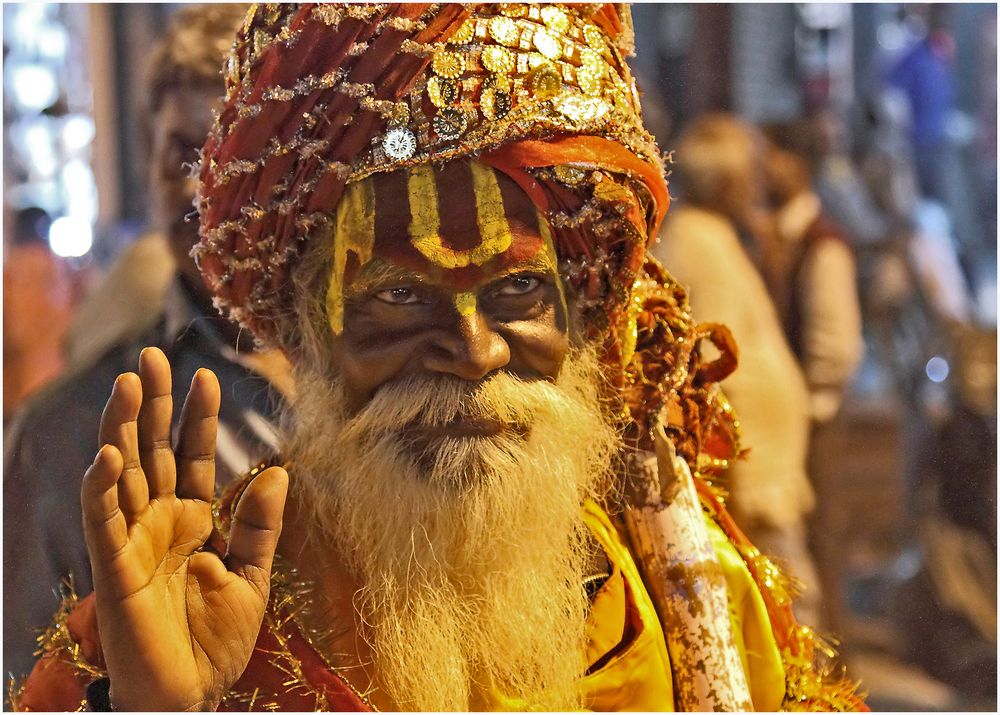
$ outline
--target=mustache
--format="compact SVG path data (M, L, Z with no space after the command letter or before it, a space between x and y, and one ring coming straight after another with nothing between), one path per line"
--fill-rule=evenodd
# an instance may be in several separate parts
M506 431L523 432L529 429L539 411L560 397L558 387L544 379L526 380L506 372L497 372L481 381L471 382L447 375L412 375L382 386L363 409L344 423L343 437L347 439L360 438L374 434L399 433L414 429L439 427L465 420L487 421L496 424Z

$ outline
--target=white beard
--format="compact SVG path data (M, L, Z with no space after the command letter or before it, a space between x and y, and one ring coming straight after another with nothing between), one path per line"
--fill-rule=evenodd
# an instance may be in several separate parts
M377 680L399 709L450 711L489 706L483 693L495 692L520 701L529 709L570 710L583 706L577 682L584 672L585 621L588 603L582 584L588 557L588 533L579 509L584 498L601 498L620 438L601 411L598 389L601 379L593 351L572 353L555 383L522 380L500 372L477 384L447 377L411 378L383 386L359 414L346 420L341 389L327 375L299 375L295 420L287 452L297 497L310 509L315 539L333 541L364 585L355 602L375 654ZM417 447L406 425L441 425L461 416L480 416L513 428L494 437L440 438L430 446Z

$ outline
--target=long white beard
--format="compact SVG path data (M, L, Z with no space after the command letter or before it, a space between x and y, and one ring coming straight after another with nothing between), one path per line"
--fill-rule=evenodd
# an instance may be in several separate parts
M555 383L521 380L501 372L478 384L445 377L408 379L384 386L358 415L344 419L342 390L325 375L299 376L295 421L287 452L300 502L311 507L316 537L334 542L365 585L355 601L375 653L378 682L401 710L461 710L490 705L482 694L496 692L530 709L567 710L582 706L577 680L583 675L587 598L581 584L588 559L587 532L579 507L586 497L600 498L620 437L601 412L598 390L600 375L593 351L572 353ZM463 415L495 420L513 428L493 437L444 438L430 446L414 444L408 424L444 424Z

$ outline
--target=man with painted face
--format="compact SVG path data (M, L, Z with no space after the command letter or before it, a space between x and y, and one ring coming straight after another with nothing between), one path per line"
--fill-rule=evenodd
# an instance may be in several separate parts
M741 536L710 481L739 450L734 420L714 384L736 364L725 329L693 323L682 291L645 252L668 203L658 152L644 129L624 56L630 49L629 15L617 5L280 5L251 9L227 66L227 102L205 147L201 166L199 264L220 305L264 342L281 346L295 369L296 391L279 460L254 470L219 502L212 503L218 383L208 370L194 375L172 446L171 372L159 350L144 350L136 373L118 378L102 420L102 447L84 481L81 499L97 594L58 617L19 702L26 708L61 708L87 699L92 708L143 709L601 709L775 709L786 706L857 708L851 686L814 668L816 637L793 620L780 573ZM703 338L722 349L713 363L700 357Z

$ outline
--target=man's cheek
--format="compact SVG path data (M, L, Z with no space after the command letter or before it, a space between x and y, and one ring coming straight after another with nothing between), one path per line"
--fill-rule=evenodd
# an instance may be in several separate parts
M353 416L371 401L380 388L387 384L402 371L408 359L408 351L402 351L392 346L388 346L382 349L366 349L349 348L346 352L350 357L344 360L341 367L344 387L345 402L349 415Z

